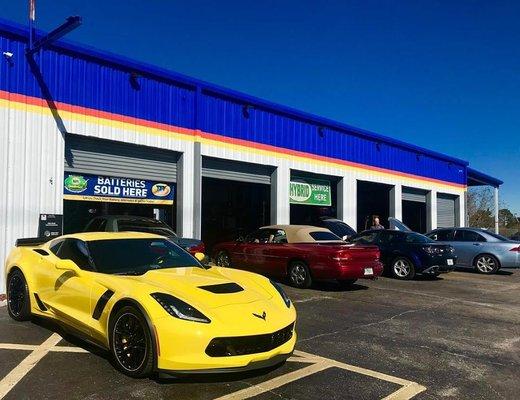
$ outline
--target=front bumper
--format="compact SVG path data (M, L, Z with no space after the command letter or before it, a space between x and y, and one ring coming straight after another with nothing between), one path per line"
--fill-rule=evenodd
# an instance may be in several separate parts
M275 365L284 361L291 356L295 346L297 337L294 325L292 337L286 342L271 350L259 353L218 357L210 356L206 353L208 346L213 339L219 337L231 337L252 336L262 334L272 334L296 321L281 321L275 326L260 320L253 320L248 325L238 324L227 326L216 321L209 324L202 324L185 321L174 320L170 317L154 321L156 337L158 343L157 370L161 373L171 375L180 374L236 372L264 368Z

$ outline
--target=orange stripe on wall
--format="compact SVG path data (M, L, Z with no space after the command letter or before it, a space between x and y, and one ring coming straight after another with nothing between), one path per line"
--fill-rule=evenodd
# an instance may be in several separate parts
M60 110L76 114L99 118L171 132L180 133L192 137L200 136L202 138L228 144L243 146L245 151L249 148L270 152L289 155L306 159L313 160L368 170L376 172L450 186L463 189L466 188L466 185L392 170L319 155L274 146L236 138L232 138L218 134L203 132L199 130L180 127L133 117L126 116L69 104L57 102L53 102L54 108L59 111ZM50 107L48 103L43 99L4 91L0 91L0 99L46 108Z

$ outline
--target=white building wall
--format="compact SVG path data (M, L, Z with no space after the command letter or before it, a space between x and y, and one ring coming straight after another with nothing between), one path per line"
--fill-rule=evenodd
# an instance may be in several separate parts
M277 168L275 173L276 191L273 184L273 210L272 222L288 223L290 216L288 193L291 170L327 175L339 178L342 204L338 204L338 216L352 226L356 226L357 194L357 181L361 180L415 188L458 195L458 221L464 226L464 190L441 184L377 172L371 170L309 160L236 145L222 144L203 138L85 116L59 111L65 130L70 133L172 150L182 154L178 190L179 208L178 212L182 219L179 231L185 236L195 236L197 232L196 216L200 216L200 202L194 196L196 184L193 173L195 165L195 141L201 141L200 155L272 166ZM32 237L37 235L39 213L62 213L62 191L64 155L64 140L56 121L48 109L8 102L0 104L0 260L5 260L16 239L22 237ZM5 292L3 264L0 273L0 293Z

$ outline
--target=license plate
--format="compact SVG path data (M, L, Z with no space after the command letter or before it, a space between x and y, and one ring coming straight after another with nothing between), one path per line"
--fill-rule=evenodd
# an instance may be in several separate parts
M373 268L364 268L364 274L365 276L369 275L373 275Z
M447 259L447 265L449 266L453 266L454 264L454 260L452 259Z

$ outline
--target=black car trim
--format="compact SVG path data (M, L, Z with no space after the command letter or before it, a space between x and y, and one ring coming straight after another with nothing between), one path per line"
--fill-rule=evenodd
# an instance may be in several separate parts
M42 302L37 293L34 293L35 301L36 299L37 304L41 311L46 311L48 310L44 303Z
M109 300L114 294L113 290L107 289L99 299L97 302L92 315L92 319L99 320L104 309Z
M210 285L200 286L197 288L202 289L208 291L215 294L227 294L236 293L240 292L244 290L241 286L233 282L228 283Z

